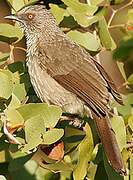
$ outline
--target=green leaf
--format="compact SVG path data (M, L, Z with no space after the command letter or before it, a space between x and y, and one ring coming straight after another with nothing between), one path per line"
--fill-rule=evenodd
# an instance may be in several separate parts
M75 21L77 21L78 24L84 27L87 27L96 22L100 19L99 18L98 16L87 16L86 14L82 14L82 15L79 13L75 13L72 9L68 8L67 8L68 12L74 17Z
M80 45L88 50L93 51L97 51L100 45L98 41L95 39L94 35L88 32L84 33L82 33L78 31L74 30L76 31L69 31L71 32L67 33L67 36Z
M133 156L131 156L130 159L130 179L133 179Z
M5 162L9 162L11 159L11 157L9 151L9 143L7 143L3 141L2 140L1 138L0 145L0 165L3 163ZM1 169L1 165L0 167L0 171Z
M52 144L58 141L64 134L64 130L63 129L59 129L56 128L49 130L43 135L43 144Z
M94 23L98 22L100 18L99 16L91 16L86 19L84 19L84 24L86 24L88 26L92 25ZM80 22L79 24L81 24ZM80 18L80 20L81 20L81 19ZM79 23L79 20L78 21ZM83 21L82 22L83 24Z
M23 167L26 162L27 162L32 158L33 154L33 153L26 155L24 153L22 154L21 152L21 156L14 159L10 162L9 167L9 171L12 172L17 171Z
M8 4L13 8L12 11L12 13L14 13L18 11L23 7L24 7L25 3L25 1L23 0L18 0L20 1L16 0L7 0ZM14 12L14 10L15 10L15 11Z
M97 164L95 164L91 161L89 165L88 172L87 173L87 177L93 180L94 178L95 180L95 176L97 168Z
M24 165L27 170L29 174L34 175L39 165L38 165L36 161L32 160L28 160L30 161L27 161L25 165Z
M99 21L99 35L103 46L107 49L111 49L112 47L112 40L109 32L108 29L106 21L104 17L102 17Z
M78 163L76 169L75 169L73 174L74 178L74 180L80 180L78 179L82 180L84 179L87 173L88 163L90 161L92 152L94 147L92 134L91 129L88 124L87 122L85 128L86 133L86 137L83 140L79 145L78 150L79 154Z
M104 1L105 0L90 0L91 5L97 5Z
M26 140L27 144L24 147L23 151L28 151L36 147L40 144L42 144L43 140L43 137L45 133L45 128L43 119L40 114L35 116L34 116L29 119L25 122L25 132Z
M103 150L103 154L104 166L108 176L109 180L124 180L124 177L120 176L113 168L109 163L106 156L105 152Z
M18 108L17 109L17 110L23 117L25 121L26 121L32 117L40 114L43 118L45 127L47 128L51 127L55 127L55 126L57 123L62 113L61 108L60 108L56 106L49 106L45 103L37 103L35 104L26 104Z
M127 36L123 38L120 42L118 47L114 53L113 56L114 59L120 59L121 61L125 61L129 56L131 53L133 49L133 38L129 36Z
M126 131L124 121L122 117L120 116L114 116L111 120L111 124L114 131L115 131L116 137L120 150L122 151L122 148L123 150L125 143L126 145Z
M5 112L16 108L19 107L20 107L21 103L19 99L16 97L18 96L16 96L13 94L12 93L10 104L9 102L8 109L5 109Z
M69 32L70 29L74 29L79 27L79 24L74 20L73 16L69 15L71 16L64 16L64 18L62 22L61 21L60 26L63 31L68 30Z
M95 16L99 16L99 18L102 18L104 15L106 18L107 10L106 6L104 6L98 10L95 14Z
M14 73L13 74L13 81L14 85L19 84L20 84L20 76L18 71Z
M70 7L71 11L72 9L77 13L84 13L89 16L91 16L95 13L98 8L95 6L90 6L87 4L80 3L78 0L72 0L74 1L68 0L62 0L64 3L65 4L69 7Z
M67 9L61 8L58 6L54 4L49 4L51 13L53 14L56 19L58 25L63 19L65 14L66 16L66 13L67 15L66 10Z
M45 171L43 174L39 167L38 163L36 161L32 160L29 160L24 164L20 166L22 167L17 170L11 171L9 172L11 177L12 177L13 180L18 180L18 176L19 178L19 180L43 180L45 175Z
M10 53L1 53L0 56L0 66L2 62L5 62L10 55Z
M117 65L121 73L123 78L124 78L125 82L127 80L124 68L124 63L117 61Z
M113 38L110 36L111 38L112 45L111 49L112 51L115 50L117 46Z
M133 85L133 74L132 74L128 77L127 81L128 81L130 85Z
M125 0L115 0L115 4L118 4L124 1Z
M25 97L26 96L26 92L24 84L14 84L13 87L13 94L20 100L18 101L23 101L23 100Z
M20 113L16 110L14 109L7 111L5 115L8 121L8 124L13 127L18 125L22 125L24 122L24 120Z
M12 73L10 71L6 70L0 70L0 97L6 99L7 99L11 96L13 88L13 80Z
M77 135L69 136L64 138L64 142L68 143L72 143L79 142L82 140L84 140L82 139L86 136L84 135L83 135L79 134L81 135Z
M117 105L118 112L124 116L128 116L131 115L132 106L133 102L133 94L127 94L129 95L123 96L124 104L124 106L121 105Z
M16 62L15 62L11 64L8 65L8 69L12 72L15 73L16 72L23 73L25 69L24 68L24 64L22 62L18 61ZM24 75L25 75L25 74L24 73Z
M82 26L86 27L90 24L89 20L93 17L90 16L94 16L93 15L97 10L98 8L95 6L90 6L87 4L80 3L78 0L72 0L74 1L68 0L63 0L64 3L68 6L67 9L68 13L73 16L76 21Z
M133 115L129 117L128 120L128 124L132 130L133 132Z
M15 26L13 26L9 24L0 23L0 41L10 43L14 43L15 41L15 43L22 39L23 35L23 34L19 27Z
M24 7L28 6L33 5L39 1L40 0L29 0L28 4L27 2L26 5Z
M129 23L133 24L133 9L129 9L128 12L128 19Z
M125 61L129 56L132 50L132 48L130 47L124 47L120 46L122 47L118 47L114 53L113 55L113 59L120 59L121 61Z
M48 106L48 108L46 112L45 111L45 115L43 115L44 123L45 123L45 127L55 127L62 114L61 108L57 107L58 106L54 106L50 105L52 106Z

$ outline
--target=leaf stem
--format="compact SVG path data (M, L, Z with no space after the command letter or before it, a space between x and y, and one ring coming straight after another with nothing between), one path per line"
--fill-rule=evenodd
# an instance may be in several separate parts
M13 47L16 49L24 50L23 51L27 52L27 50L25 48L17 46Z
M117 88L118 90L123 87L129 84L129 82L127 81L123 83Z
M13 54L14 46L12 45L10 45L10 51L9 64L14 63L15 59L14 58L14 52Z
M115 28L124 27L126 25L124 24L114 24L116 25L112 25L108 27L110 29Z

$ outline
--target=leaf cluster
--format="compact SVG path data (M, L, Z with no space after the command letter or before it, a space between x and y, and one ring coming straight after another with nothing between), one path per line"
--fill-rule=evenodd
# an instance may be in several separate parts
M65 114L62 117L62 112L60 108L54 105L49 106L45 103L42 103L35 93L31 83L25 63L15 59L15 49L27 51L16 44L22 39L24 35L16 25L10 25L6 23L0 23L0 45L5 44L9 45L10 51L5 53L0 53L0 119L0 180L9 179L24 179L43 180L41 179L80 180L88 179L95 180L105 179L114 180L124 180L133 179L133 158L132 154L133 140L133 71L127 68L131 62L132 57L133 39L132 29L133 19L133 11L130 7L132 1L122 4L123 0L106 1L100 0L89 0L85 2L77 0L70 0L54 1L43 1L49 5L50 10L55 17L59 26L66 34L70 38L88 51L92 55L99 55L99 51L114 51L113 60L117 61L118 66L125 81L121 86L126 88L126 94L122 95L124 102L124 106L119 105L112 98L111 103L111 110L114 115L110 117L113 130L115 131L117 140L126 166L129 172L128 177L122 177L116 173L109 163L105 154L92 119ZM5 0L10 7L11 13L15 13L24 7L40 2L37 0ZM118 19L115 24L113 24L113 17L123 9L126 10L126 21L120 24ZM111 31L114 27L114 33L117 27L122 35L117 42L115 37ZM112 11L109 18L107 18L109 9ZM118 4L118 8L114 10L113 6Z

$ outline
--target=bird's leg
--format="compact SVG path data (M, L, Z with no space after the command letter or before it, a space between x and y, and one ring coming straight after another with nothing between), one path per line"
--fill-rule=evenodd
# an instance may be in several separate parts
M59 121L59 122L64 121L64 120L69 121L69 125L71 125L78 128L82 128L84 126L85 122L84 120L80 120L78 116L71 117L67 116L63 116L65 115L61 116L61 117Z

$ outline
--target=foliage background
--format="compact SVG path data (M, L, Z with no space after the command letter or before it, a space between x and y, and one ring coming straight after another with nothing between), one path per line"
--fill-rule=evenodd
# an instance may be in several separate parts
M0 3L0 95L0 113L1 119L0 130L0 180L9 179L17 180L15 179L48 180L53 179L68 180L83 180L81 179L96 180L106 179L113 180L133 180L133 158L132 154L133 148L133 67L133 12L131 0L110 0L106 1L100 0L79 0L48 0L43 1L33 0L1 0ZM111 103L111 110L114 115L111 118L111 123L116 135L119 146L122 152L123 158L128 171L128 177L120 177L113 169L108 162L101 144L96 132L92 119L81 118L81 127L76 127L67 120L58 121L62 113L60 108L53 106L48 107L45 103L41 103L35 93L31 84L25 63L25 40L19 28L12 22L3 19L4 16L11 13L15 13L20 9L27 5L37 3L44 3L47 7L54 15L59 25L66 34L69 37L83 47L103 65L107 72L111 75L123 97L124 106L119 105L112 98ZM74 118L69 115L70 119ZM35 148L39 145L38 150ZM86 126L84 121L87 121Z

